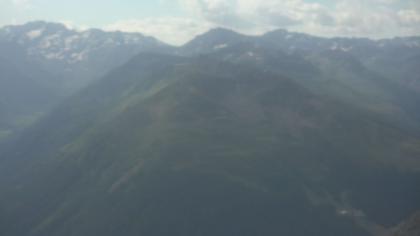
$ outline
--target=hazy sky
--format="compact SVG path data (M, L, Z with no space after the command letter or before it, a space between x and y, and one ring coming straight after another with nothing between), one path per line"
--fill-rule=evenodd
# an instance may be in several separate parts
M19 24L34 20L58 21L79 29L94 27L109 30L136 31L155 36L164 41L175 44L180 44L211 28L219 26L233 29L247 34L256 34L277 28L281 28L323 36L350 36L378 38L411 35L420 35L420 0L271 0L130 0L0 0L0 25Z

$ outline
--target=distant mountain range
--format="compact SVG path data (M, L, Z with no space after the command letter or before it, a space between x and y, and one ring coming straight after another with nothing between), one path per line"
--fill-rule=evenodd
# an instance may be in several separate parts
M157 51L170 48L171 47L159 41L152 37L148 37L138 33L107 32L97 29L92 29L84 31L79 31L68 29L64 25L56 23L40 22L31 22L24 25L10 26L3 27L0 31L0 42L14 43L21 47L26 53L27 58L36 62L44 69L53 75L60 78L66 84L71 88L75 87L78 88L82 87L92 80L104 75L111 69L123 64L135 55L143 51Z
M42 22L31 22L24 25L7 26L0 29L0 65L2 69L0 80L0 110L1 114L0 123L0 140L33 122L58 102L99 78L115 68L127 62L130 58L143 51L168 51L171 47L151 37L147 37L140 34L116 32L109 32L93 29L81 32L68 29L63 24Z
M342 38L321 38L299 33L291 33L284 30L273 31L261 36L247 36L225 29L215 29L200 36L178 49L178 54L187 56L207 54L226 61L257 66L264 70L274 71L294 79L313 92L326 94L361 107L379 112L395 114L406 123L416 125L420 118L420 112L418 108L420 88L420 37L401 38L378 40Z
M72 236L109 235L188 236L204 235L233 236L277 235L300 236L316 235L347 236L414 236L417 232L420 207L420 95L419 87L420 37L380 40L335 38L329 39L279 30L260 36L248 36L224 29L215 29L197 37L181 47L172 47L137 34L131 35L155 43L135 52L123 53L127 46L117 46L115 37L124 33L98 33L105 38L82 40L84 47L67 54L64 44L48 52L40 47L49 37L42 25L53 25L37 22L16 28L37 25L19 33L12 33L13 27L3 28L2 35L20 35L5 41L16 46L1 49L9 55L19 55L27 59L16 58L28 71L18 67L0 79L0 89L18 91L1 96L0 111L30 84L35 91L30 101L45 105L43 96L55 99L51 110L40 106L44 114L4 141L7 145L0 146L0 235L17 236ZM67 72L49 70L48 61L71 67L80 63L102 77L92 77L74 87L71 97L60 95L54 74ZM89 67L100 58L116 59L111 67ZM96 56L94 42L101 48L112 40L108 56ZM78 62L74 62L71 55L86 50L90 52ZM4 114L13 114L15 105L4 108ZM4 57L0 65L10 69L8 57ZM111 53L121 52L125 59L113 58ZM77 32L69 31L74 36L96 31ZM26 115L33 115L35 111L25 109Z

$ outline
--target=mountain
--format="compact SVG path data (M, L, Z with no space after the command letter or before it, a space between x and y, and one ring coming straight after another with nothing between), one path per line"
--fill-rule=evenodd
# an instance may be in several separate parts
M263 70L269 70L293 78L307 88L316 93L325 94L368 110L381 113L385 117L391 117L403 125L407 125L410 129L414 127L419 128L420 120L420 114L417 106L420 102L420 94L417 87L420 82L419 72L420 64L420 37L413 37L377 40L358 38L322 38L300 33L295 33L282 30L273 31L261 36L251 36L241 35L232 31L223 29L215 29L197 37L178 50L178 55L191 55L212 54L216 58L236 63L247 63L251 65L257 65Z
M252 41L252 37L243 35L231 30L222 28L215 28L204 34L198 36L192 40L181 47L178 51L179 54L185 54L189 55L204 54L209 53L229 47L231 45L246 42Z
M141 54L81 92L60 106L41 122L26 132L18 143L2 153L0 162L0 212L5 220L1 228L5 235L169 235L369 235L377 227L392 227L420 208L420 192L415 190L420 183L419 145L420 137L379 119L375 114L313 92L291 78L244 64L215 60L213 56L182 57L162 54Z
M393 235L391 236L415 236L420 234L420 213L418 212L412 216L407 220L402 223L397 227L393 230L395 231Z
M18 45L13 43L0 43L0 69L1 73L0 80L0 142L9 137L18 130L31 124L46 112L51 107L52 107L61 96L56 91L57 84L55 78L48 73L44 71L37 65L26 59L24 50Z
M225 29L215 29L168 53L143 52L58 104L54 109L0 150L0 234L11 236L166 235L239 235L243 236L266 235L305 236L309 235L372 236L409 232L417 223L410 218L420 210L420 121L416 115L417 90L403 81L417 62L407 59L411 65L392 69L399 77L387 76L380 68L386 64L370 60L371 55L386 55L396 44L404 48L408 39L395 39L382 50L377 41L362 39L326 39L283 31L277 31L258 37L242 35ZM400 51L406 55L416 55L416 49ZM327 42L344 41L335 48Z
M7 26L0 29L0 142L33 123L55 105L70 95L78 91L115 68L123 64L136 54L145 51L162 51L171 50L171 47L151 37L144 36L138 33L106 32L95 29L83 31L70 30L61 24L37 21L28 23L23 25Z
M152 37L145 36L139 33L107 32L97 29L90 29L83 31L72 30L61 24L36 21L21 25L9 26L3 27L0 31L0 41L11 42L17 42L26 51L27 57L39 63L43 69L60 79L61 82L71 90L83 87L88 84L93 80L102 76L112 69L121 65L137 54L143 51L163 51L168 50L172 47L163 43Z

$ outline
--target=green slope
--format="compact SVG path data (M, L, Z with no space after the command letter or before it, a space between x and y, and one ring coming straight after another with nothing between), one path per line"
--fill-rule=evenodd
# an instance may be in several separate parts
M292 79L240 63L235 65L202 56L191 58L151 54L142 54L75 96L23 135L16 146L12 146L2 153L0 161L0 233L11 236L18 235L84 236L97 235L286 235L296 236L317 235L371 235L377 226L393 226L420 208L420 190L415 190L420 183L420 138L378 118L377 114L314 93Z

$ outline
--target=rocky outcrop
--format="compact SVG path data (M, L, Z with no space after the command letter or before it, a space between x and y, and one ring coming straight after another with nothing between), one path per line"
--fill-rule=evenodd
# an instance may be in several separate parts
M394 233L393 232L392 236L420 236L420 212L418 212L415 214L407 220L401 223L400 225L396 227Z

